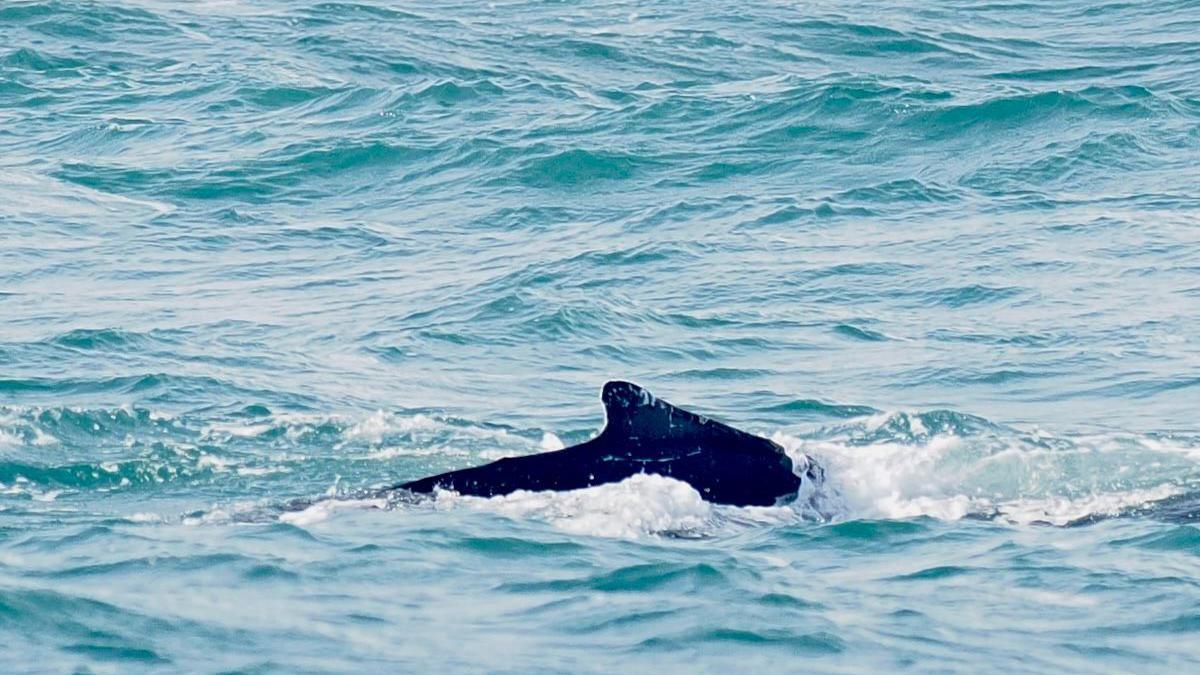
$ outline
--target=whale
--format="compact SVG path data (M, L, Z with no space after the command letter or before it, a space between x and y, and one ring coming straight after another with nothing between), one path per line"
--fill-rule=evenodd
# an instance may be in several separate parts
M618 482L637 474L656 474L686 482L708 502L738 506L776 506L795 500L805 478L817 482L824 472L813 459L801 456L795 463L779 444L669 403L630 381L609 381L602 387L601 396L606 422L598 435L585 442L556 451L505 458L490 463L400 483L389 489L427 495L441 489L471 496L492 497L520 491L569 491Z

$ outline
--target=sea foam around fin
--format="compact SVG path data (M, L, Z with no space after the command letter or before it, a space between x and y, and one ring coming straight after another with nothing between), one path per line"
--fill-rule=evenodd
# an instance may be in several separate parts
M631 537L648 535L708 536L747 525L927 518L950 521L966 518L987 519L1019 525L1036 524L1064 525L1099 517L1110 517L1194 490L1200 481L1196 444L1183 439L1163 439L1124 434L1060 437L1042 430L1021 432L952 413L883 413L851 422L837 430L822 430L816 438L776 432L771 438L785 448L804 481L794 502L764 509L709 504L688 484L658 475L637 475L618 483L569 492L520 492L492 498L469 497L441 491L434 500L437 508L469 508L492 511L509 517L542 519L567 532L604 536ZM818 465L809 476L810 461Z
M514 518L534 518L546 521L563 530L577 534L616 537L634 537L646 535L698 536L714 528L716 519L715 506L702 499L699 493L687 483L658 475L638 474L620 482L566 492L540 492L518 491L507 495L488 498L465 496L443 491L435 495L438 508L463 507L490 511Z

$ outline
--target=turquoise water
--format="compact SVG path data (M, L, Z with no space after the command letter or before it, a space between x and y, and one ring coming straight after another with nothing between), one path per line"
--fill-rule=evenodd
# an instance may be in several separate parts
M0 3L0 651L6 672L588 672L641 671L1188 672L1200 668L1200 394L1200 5L1196 2L590 3L57 2ZM827 481L789 507L741 509L708 505L685 485L650 475L577 493L403 503L375 498L370 487L585 440L603 423L598 390L606 378L632 379L662 396L819 458Z

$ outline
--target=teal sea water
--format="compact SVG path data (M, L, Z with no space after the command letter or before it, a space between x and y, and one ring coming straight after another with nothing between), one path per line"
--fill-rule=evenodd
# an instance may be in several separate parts
M23 1L0 1L0 659L3 672L870 672L1195 672L1200 663L1200 2L607 2ZM370 487L586 440L603 424L598 388L608 378L632 379L660 395L818 458L827 480L789 507L745 509L708 505L686 485L651 475L575 493L404 503L373 497Z

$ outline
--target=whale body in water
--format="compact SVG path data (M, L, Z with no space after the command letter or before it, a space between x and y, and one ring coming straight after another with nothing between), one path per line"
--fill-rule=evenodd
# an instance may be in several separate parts
M469 495L489 497L519 491L571 490L620 481L638 473L657 474L689 483L706 501L741 506L770 506L794 500L802 484L802 473L815 482L822 468L810 459L797 468L781 446L769 440L737 429L707 417L678 408L630 382L610 381L604 385L601 397L606 415L606 424L598 436L586 442L557 451L502 459L491 463L410 481L393 487L417 493L430 493L439 488Z

